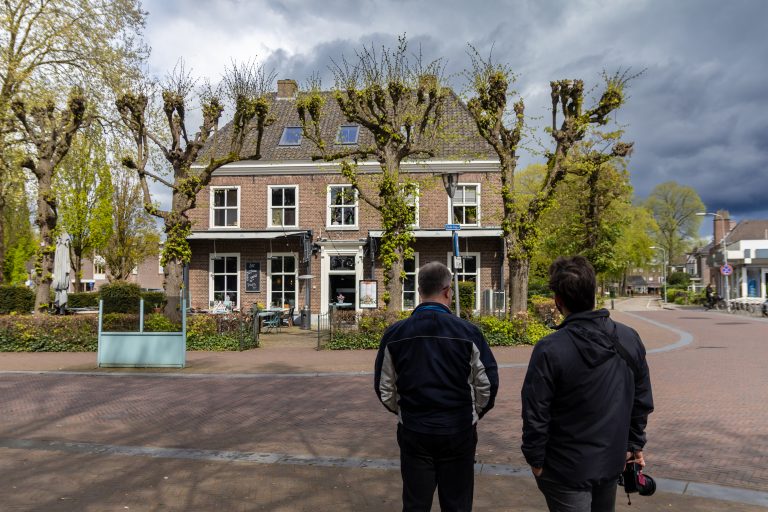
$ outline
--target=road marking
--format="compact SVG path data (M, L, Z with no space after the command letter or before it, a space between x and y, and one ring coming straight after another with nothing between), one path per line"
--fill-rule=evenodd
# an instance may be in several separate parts
M399 470L399 461L395 459L381 459L354 457L328 457L300 454L269 453L135 446L128 446L93 443L16 439L0 438L0 448L73 453L101 456L116 456L145 457L165 459L181 459L203 461L312 466L319 467L338 467L394 471ZM763 492L709 484L656 478L657 486L660 491L672 494L687 495L751 505L768 507L768 492ZM475 464L475 475L532 478L529 467L500 464L480 464Z

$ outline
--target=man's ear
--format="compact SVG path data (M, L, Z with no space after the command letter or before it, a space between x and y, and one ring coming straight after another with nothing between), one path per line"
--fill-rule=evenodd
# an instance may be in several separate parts
M554 294L554 299L557 310L562 314L563 314L562 306L562 302L560 298L557 294Z

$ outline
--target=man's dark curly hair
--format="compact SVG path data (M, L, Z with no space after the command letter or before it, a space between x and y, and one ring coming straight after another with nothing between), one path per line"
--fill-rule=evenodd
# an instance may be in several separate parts
M592 310L595 305L596 278L594 268L587 259L581 256L559 257L549 266L549 287L562 301L564 305L571 313L575 313Z

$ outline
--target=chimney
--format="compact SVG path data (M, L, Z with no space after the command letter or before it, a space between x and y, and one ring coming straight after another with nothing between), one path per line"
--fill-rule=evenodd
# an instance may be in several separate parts
M278 80L277 97L279 99L295 99L298 89L298 85L296 81L291 79L284 79Z
M720 210L717 212L719 216L713 217L714 226L713 224L714 242L716 245L720 245L724 236L731 230L731 222L729 216L729 212L726 210Z

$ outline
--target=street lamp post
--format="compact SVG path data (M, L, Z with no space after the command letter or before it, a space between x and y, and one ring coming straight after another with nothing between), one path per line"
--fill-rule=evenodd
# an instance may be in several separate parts
M711 216L717 218L719 217L723 223L723 237L721 241L722 252L723 254L724 265L728 267L727 242L728 230L725 224L725 218L720 214L712 212L697 212L696 216ZM725 286L726 304L730 310L730 298L729 275L723 275L725 282ZM714 239L714 232L713 237Z
M667 282L666 275L667 259L667 255L666 250L662 247L654 246L649 247L656 250L661 250L663 254L663 266L662 270L663 290L663 299L664 303L667 303Z
M460 301L458 279L458 274L456 264L456 260L459 255L458 250L458 236L456 230L452 229L453 262L454 294L456 316L460 316ZM457 188L458 174L454 173L443 173L441 176L447 194L449 198L449 203L451 203L454 197Z

